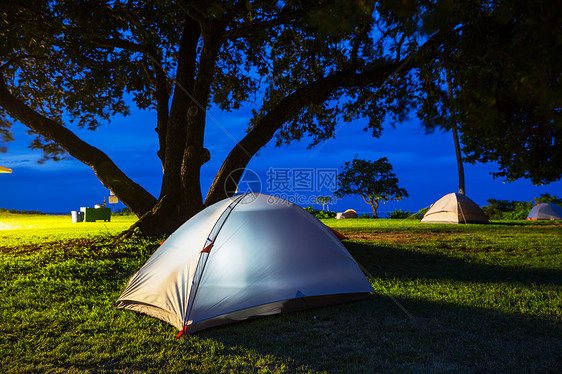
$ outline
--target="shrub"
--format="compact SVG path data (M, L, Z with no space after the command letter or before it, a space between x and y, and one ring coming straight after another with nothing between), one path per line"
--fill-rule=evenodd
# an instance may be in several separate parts
M533 203L530 202L520 201L500 200L494 199L489 199L486 201L490 204L481 208L489 218L493 220L522 220L526 218L529 212L533 208Z
M116 210L118 211L113 215L126 216L130 216L135 214L127 207L124 208Z
M411 216L411 212L409 211L403 211L400 209L396 209L392 212L388 213L386 213L388 219L405 219Z
M319 210L312 207L305 207L304 209L315 216L316 218L321 219L335 218L336 216L336 212Z
M409 217L412 219L417 219L421 220L429 209L429 207L426 207L421 209L416 213L413 214Z
M0 213L6 213L21 214L40 215L45 215L47 214L40 211L31 210L29 211L25 210L21 210L11 209L0 208Z

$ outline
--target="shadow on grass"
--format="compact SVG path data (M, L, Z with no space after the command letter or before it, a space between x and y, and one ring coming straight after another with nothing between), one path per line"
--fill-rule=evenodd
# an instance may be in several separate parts
M450 280L493 283L498 282L520 282L526 284L534 283L556 285L562 285L562 270L500 266L473 263L443 255L416 253L395 247L388 247L352 242L346 242L346 246L355 259L375 277L398 278L406 278L410 279L421 278L446 279Z
M153 318L128 311L115 311L109 304L117 298L129 275L144 263L144 259L129 260L131 254L147 256L151 245L135 250L136 244L122 249L124 261L110 261L117 255L100 247L91 259L69 251L47 262L29 264L18 260L4 266L12 272L3 274L5 286L17 279L19 286L8 289L17 295L6 297L10 309L5 309L0 326L5 341L0 340L0 352L5 356L0 361L1 372L89 372L255 372L403 373L562 373L562 321L500 312L490 308L461 306L452 302L436 302L399 298L400 303L418 319L412 322L388 297L376 296L372 300L270 317L208 330L176 340L174 328ZM351 242L346 244L350 251L373 275L384 278L455 280L489 283L504 281L554 285L561 285L561 271L488 266L439 255L415 253L402 249ZM84 290L77 299L77 290Z
M229 354L240 355L250 351L263 355L273 356L287 365L287 372L316 371L354 373L388 372L433 373L558 373L562 372L562 325L560 320L543 318L513 313L503 313L493 309L458 305L453 301L434 302L401 298L400 303L417 318L413 322L387 297L377 296L373 300L277 316L201 332L199 336L221 342L227 346ZM352 242L347 242L346 246L358 261L375 277L405 279L429 279L465 282L494 283L502 282L561 286L562 282L562 270L485 265L437 254L420 254L403 249Z
M461 307L457 305L400 299L401 303L419 319L415 322L409 319L386 297L378 296L371 300L265 318L200 332L197 337L220 342L227 346L226 352L233 357L253 352L267 356L273 356L285 366L286 372L371 373L377 372L416 373L507 373L530 372L541 373L558 372L562 367L562 327L551 321L505 314L481 308Z

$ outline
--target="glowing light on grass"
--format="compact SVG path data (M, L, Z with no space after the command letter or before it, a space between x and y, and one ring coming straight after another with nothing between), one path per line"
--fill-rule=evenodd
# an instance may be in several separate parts
M28 225L16 224L5 222L0 222L0 230L7 230L22 229L33 228L37 226L35 225Z

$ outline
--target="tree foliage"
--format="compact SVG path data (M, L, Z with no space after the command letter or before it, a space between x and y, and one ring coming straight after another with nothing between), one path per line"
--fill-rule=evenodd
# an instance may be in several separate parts
M337 214L336 213L336 212L331 211L319 210L312 207L305 207L304 209L319 219L326 219L335 218Z
M424 22L428 32L442 27L449 22L455 26L447 35L439 55L419 71L424 84L424 99L418 113L429 128L440 127L450 128L458 121L466 161L471 163L495 161L501 169L493 175L510 181L521 178L527 178L538 184L559 180L562 174L562 146L561 142L562 124L562 30L559 26L562 10L557 1L547 0L532 2L521 0L482 2L442 2L432 14L432 22ZM444 70L450 73L455 93L449 102L444 91Z
M481 208L490 219L495 220L507 219L508 220L523 220L526 218L533 206L533 202L523 201L489 199L488 199L488 205Z
M329 211L329 205L333 203L333 198L330 196L317 196L314 200L315 203L322 205L322 211L326 210Z
M308 138L312 146L335 136L336 123L367 117L366 130L377 137L386 119L402 120L414 109L429 128L450 126L448 112L456 112L467 161L499 161L502 176L511 179L526 177L540 183L560 178L559 116L560 112L560 8L550 0L526 4L523 0L495 1L376 1L353 0L283 1L164 1L32 0L23 2L5 1L0 6L0 106L0 137L4 142L11 140L10 126L15 120L25 124L34 138L30 147L42 151L45 159L59 160L69 155L90 166L102 183L141 218L136 226L146 233L159 234L169 232L204 207L226 197L225 191L235 191L247 163L266 144L274 139L277 145ZM128 115L131 105L156 112L155 133L163 174L160 196L153 196L123 173L104 152L81 140L73 131L76 127L94 129L109 122L116 115ZM205 138L206 112L211 105L226 111L249 106L253 108L246 135L230 150L205 197L200 185L200 167L212 157ZM447 101L443 86L443 69L451 72L455 100Z
M351 162L346 162L341 173L338 174L338 189L335 193L336 196L341 197L348 195L354 195L361 196L367 204L371 206L374 218L378 217L376 210L382 200L383 203L392 200L400 200L409 195L405 189L398 186L398 179L392 170L392 166L385 156L375 161L371 161L354 158Z
M562 198L555 196L556 195L553 196L548 193L544 193L539 196L540 197L533 198L533 200L535 204L544 203L549 203L558 205L562 206Z
M532 201L515 201L507 200L487 199L488 205L483 207L483 210L490 219L501 220L499 219L514 220L525 220L533 206L540 203L550 203L560 205L562 205L562 198L545 193L540 195L539 197L534 197Z

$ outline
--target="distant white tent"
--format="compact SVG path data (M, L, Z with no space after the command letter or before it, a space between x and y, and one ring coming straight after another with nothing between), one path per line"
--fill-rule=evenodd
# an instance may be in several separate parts
M131 279L115 305L119 308L126 308L164 320L186 333L191 333L210 327L272 314L368 298L373 289L356 262L330 229L305 210L285 200L262 194L251 193L226 199L207 208L189 220L168 238L137 273Z
M336 218L337 219L345 219L358 218L358 215L356 211L352 209L349 209L342 213L337 213Z
M12 169L1 166L0 167L0 173L12 173Z
M444 196L434 203L426 213L420 222L427 223L487 223L489 222L488 218L476 203L464 195L456 193L451 193Z
M548 203L539 203L534 206L529 213L526 220L562 220L562 208L556 204Z

